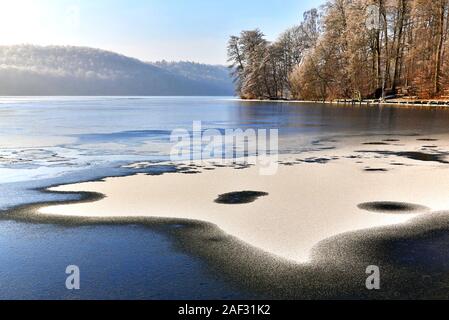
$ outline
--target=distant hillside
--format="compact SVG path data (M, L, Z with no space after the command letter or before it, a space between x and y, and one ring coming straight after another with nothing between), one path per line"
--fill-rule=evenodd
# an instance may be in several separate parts
M230 76L229 68L225 66L219 65L210 65L184 61L178 62L174 62L160 61L160 62L151 63L160 68L175 74L182 76L191 80L198 81L204 81L210 83L214 83L221 87L226 88L232 94L234 90L234 85L232 80Z
M234 95L232 81L223 71L225 67L217 66L211 66L189 63L160 63L150 64L118 54L93 48L52 46L45 47L26 45L19 46L0 46L0 95L157 95Z

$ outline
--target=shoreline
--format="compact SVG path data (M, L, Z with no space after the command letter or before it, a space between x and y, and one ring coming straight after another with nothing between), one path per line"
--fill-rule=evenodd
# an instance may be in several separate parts
M405 101L388 101L384 102L374 101L370 100L358 101L347 99L345 102L344 99L338 100L327 101L303 100L286 100L280 99L276 100L262 99L247 99L237 98L232 100L244 102L265 102L282 103L313 104L324 104L335 105L356 106L400 106L405 107L409 106L414 107L430 107L434 108L436 107L445 108L449 107L449 100L427 100Z

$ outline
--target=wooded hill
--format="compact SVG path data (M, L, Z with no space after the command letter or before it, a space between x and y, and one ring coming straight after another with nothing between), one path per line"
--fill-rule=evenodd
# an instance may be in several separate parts
M228 72L225 67L200 64L188 62L172 63L164 62L148 63L112 52L92 48L65 46L48 46L19 45L15 46L0 46L0 95L116 95L160 96L164 95L185 96L199 95L228 96L234 94L232 82Z
M244 98L317 100L379 98L391 96L400 97L404 96L423 99L434 98L449 99L449 0L331 0L323 6L306 12L301 23L283 32L275 42L268 42L260 30L242 31L241 35L231 37L228 46L228 54L238 93Z

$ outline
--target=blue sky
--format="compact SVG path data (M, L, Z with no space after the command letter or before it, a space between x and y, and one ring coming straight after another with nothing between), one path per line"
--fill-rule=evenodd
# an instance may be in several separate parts
M10 31L0 37L0 44L15 44L28 43L46 45L54 44L61 45L78 45L96 47L114 51L148 61L165 60L189 60L217 64L226 62L226 43L229 36L238 33L244 29L252 29L258 27L272 40L285 29L299 22L304 11L322 4L325 0L0 0L0 29Z

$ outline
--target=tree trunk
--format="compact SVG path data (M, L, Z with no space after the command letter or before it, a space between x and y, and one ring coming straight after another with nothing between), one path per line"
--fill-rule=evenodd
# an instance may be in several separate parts
M445 0L439 0L438 7L438 18L437 43L435 55L435 68L434 72L433 93L435 97L441 90L440 86L441 70L441 60L443 44L444 23L445 11Z
M396 38L396 48L394 66L394 72L393 83L392 87L393 91L396 91L400 76L400 69L399 65L402 48L403 48L402 43L403 31L406 12L406 0L398 0L398 16Z
M382 6L381 8L381 12L383 19L384 28L383 29L384 36L385 56L385 69L383 77L383 82L382 86L383 90L383 99L385 96L385 90L387 87L389 83L390 77L390 59L389 48L388 29L388 25L386 8L382 0L381 2Z

